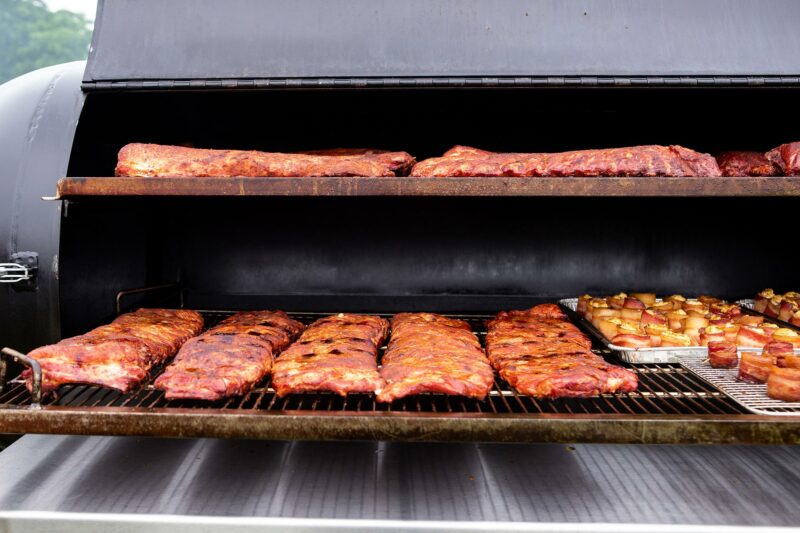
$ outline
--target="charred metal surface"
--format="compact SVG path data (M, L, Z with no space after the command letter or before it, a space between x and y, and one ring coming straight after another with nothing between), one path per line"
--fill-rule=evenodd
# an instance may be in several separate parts
M254 439L432 441L562 442L660 444L677 443L694 444L705 443L732 444L737 443L800 444L800 420L778 420L769 417L745 415L691 416L585 415L495 415L451 414L446 416L426 413L314 413L291 411L276 413L233 413L220 410L115 408L109 407L82 409L48 407L37 412L26 409L4 409L0 415L0 431L11 433L42 433L88 435L126 435L187 438L193 437Z
M751 196L800 196L800 177L658 178L559 177L545 178L453 178L379 177L246 178L162 178L75 177L58 180L56 198L83 196L582 196L603 197L626 196L655 197Z

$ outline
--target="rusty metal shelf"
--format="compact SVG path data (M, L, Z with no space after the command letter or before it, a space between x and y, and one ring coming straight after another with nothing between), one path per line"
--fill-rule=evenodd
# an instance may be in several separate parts
M477 196L599 196L603 197L626 196L650 197L759 196L763 197L800 196L800 177L652 178L594 177L506 178L463 177L453 178L379 177L237 178L160 178L70 177L59 180L55 199L91 196Z

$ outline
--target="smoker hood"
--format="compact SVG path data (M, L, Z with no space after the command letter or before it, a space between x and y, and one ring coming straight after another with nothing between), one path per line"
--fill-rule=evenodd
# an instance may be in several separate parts
M800 74L800 33L795 30L800 17L800 4L791 0L760 2L753 0L596 0L592 1L528 0L501 3L491 0L232 0L100 0L92 45L84 78L84 89L255 88L261 87L418 86L676 85L797 85Z

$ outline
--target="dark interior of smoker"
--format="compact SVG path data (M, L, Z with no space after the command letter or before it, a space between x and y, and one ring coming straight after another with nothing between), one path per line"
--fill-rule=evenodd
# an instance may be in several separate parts
M228 198L82 198L69 201L63 221L59 257L62 336L78 334L114 315L114 295L123 288L180 282L187 307L205 309L281 308L292 311L383 311L420 310L487 313L586 292L607 293L633 289L747 297L769 285L786 291L796 286L796 265L790 261L792 200L783 198L634 198L290 197ZM126 92L89 94L77 131L68 176L111 176L119 147L131 141L276 151L365 146L409 151L419 159L439 155L456 143L503 151L550 151L646 144L679 144L711 154L724 149L764 150L794 140L798 90L758 88L609 89L307 90L280 91Z

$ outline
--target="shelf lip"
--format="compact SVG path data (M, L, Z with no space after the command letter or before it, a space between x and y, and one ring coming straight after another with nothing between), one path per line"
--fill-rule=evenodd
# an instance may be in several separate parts
M625 196L650 197L766 197L800 196L800 177L724 177L710 178L688 177L539 177L535 178L495 177L460 177L438 178L400 177L308 177L286 178L257 177L220 178L171 177L167 178L107 177L68 177L58 180L56 195L50 199L99 196L235 196L239 197L280 196L450 196L477 197L495 196L570 197L612 197Z
M0 408L0 431L11 433L27 433L198 438L233 438L283 440L361 440L560 443L568 442L638 444L749 444L800 445L800 419L796 417L779 417L743 414L725 415L535 414L439 413L393 413L385 412L341 413L290 411L227 411L223 409L141 408L104 407L82 408L49 406L34 411L24 408Z

